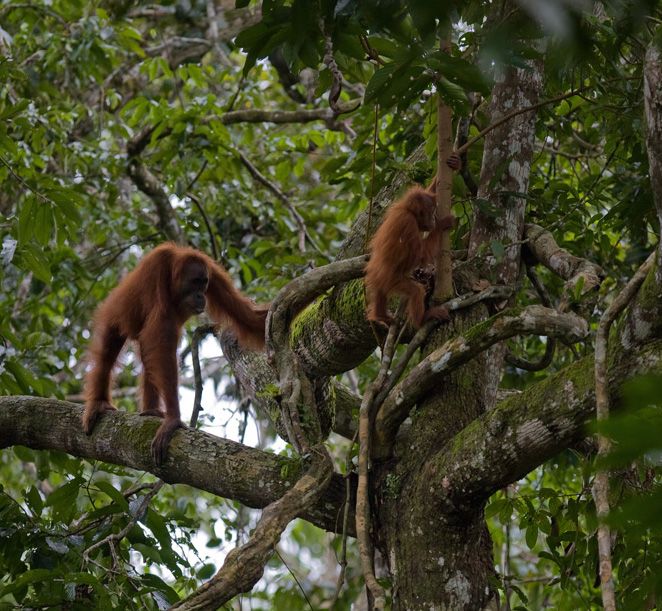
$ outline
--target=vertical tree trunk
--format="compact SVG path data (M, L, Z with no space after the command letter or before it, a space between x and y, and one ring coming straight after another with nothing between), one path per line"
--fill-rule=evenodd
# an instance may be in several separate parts
M496 216L475 209L468 256L472 257L484 252L491 253L494 258L492 282L499 284L513 284L517 279L519 271L521 247L518 242L522 239L529 179L535 136L536 111L532 111L518 115L489 133L485 140L479 187L477 197L489 201L494 210L498 211ZM490 122L496 122L501 116L514 109L528 107L538 102L542 85L542 62L531 63L529 70L509 68L497 76L490 104ZM485 379L486 402L490 405L494 403L497 387L501 377L505 347L502 343L487 352ZM500 244L501 249L495 252L494 243Z
M409 430L396 444L394 460L381 466L382 479L378 481L377 526L380 539L378 543L391 572L394 609L413 611L420 609L475 610L494 607L495 603L493 586L494 570L492 543L484 520L483 507L468 510L444 504L444 473L435 472L432 459L440 452L452 450L452 437L482 413L493 406L502 369L503 350L497 347L448 377L442 389L435 389L434 398L421 404L414 412ZM515 117L489 134L486 139L480 182L479 197L489 200L501 213L495 218L476 210L470 244L470 256L474 256L497 240L506 247L504 256L494 260L492 282L511 284L517 280L520 262L520 246L508 248L507 244L520 241L523 232L525 199L511 194L527 192L535 133L535 111ZM508 111L537 103L541 87L541 65L537 62L529 70L507 69L499 79L492 94L491 121ZM488 309L481 305L469 311L453 314L451 323L442 326L434 343L486 318ZM374 472L379 479L380 468L377 464Z

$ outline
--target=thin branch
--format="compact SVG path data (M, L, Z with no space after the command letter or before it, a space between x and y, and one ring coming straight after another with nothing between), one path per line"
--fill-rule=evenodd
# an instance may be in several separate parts
M349 474L352 473L352 450L358 436L358 429L352 440L348 449L345 461L346 477L346 493L343 514L342 533L341 537L342 539L339 563L340 569L336 584L336 588L329 607L331 609L336 608L336 604L341 593L344 582L347 564L347 532L349 521L349 513L352 487L351 489Z
M453 152L452 131L452 112L439 91L437 98L437 158L436 189L437 219L443 219L451 215L452 203L452 192L453 172L446 162ZM438 250L435 256L435 283L432 301L435 305L452 297L454 293L453 284L451 250L451 229L446 229L440 234ZM448 53L450 49L450 41L441 39L440 44L441 53Z
M218 608L238 594L249 591L262 576L266 564L273 553L285 528L297 515L315 502L328 483L333 473L333 466L330 456L322 444L312 448L312 461L309 469L284 496L265 508L258 523L245 544L229 552L222 567L217 574L189 597L170 608L185 611Z
M252 177L275 195L286 207L292 215L299 228L299 248L301 252L305 252L305 240L307 239L316 251L323 256L328 256L323 252L309 233L303 218L296 208L278 186L261 173L242 151L237 151L241 162L248 170Z
M15 171L10 164L4 157L0 155L0 161L8 170L15 180L21 184L25 188L44 201L56 207L56 204L49 198L33 188L19 175Z
M420 348L434 328L440 323L435 320L429 320L418 330L407 346L405 353L398 359L398 363L392 369L388 380L383 386L376 400L376 405L381 405L400 378L414 354ZM441 304L450 312L470 307L482 301L493 300L501 301L510 298L513 292L513 288L509 286L494 285L480 292L456 297Z
M210 243L214 260L218 260L219 258L218 248L216 242L216 237L207 214L198 197L189 191L186 196L193 202L204 221L210 239Z
M0 18L4 18L10 11L22 9L28 9L43 13L57 20L64 28L68 28L69 26L65 19L52 9L35 3L13 3L0 9Z
M113 533L88 547L83 553L83 558L86 563L90 561L89 557L91 552L107 544L111 546L111 551L113 548L113 543L121 541L144 516L148 506L151 501L166 483L162 480L158 480L153 486L150 492L144 496L134 514L125 527L117 533Z
M202 410L201 400L203 387L199 355L199 345L203 338L213 331L213 327L207 326L195 328L191 340L191 353L193 366L195 391L194 398L193 408L189 426L195 429L199 415Z
M608 419L610 410L607 380L607 364L609 332L612 324L617 317L627 306L634 297L654 264L656 254L654 251L640 267L631 279L610 305L601 317L596 335L595 350L595 381L596 413L598 424ZM616 605L612 570L610 529L605 519L609 513L609 478L607 469L601 468L596 475L593 492L599 522L597 535L599 556L599 568L603 606L606 611L615 611ZM608 455L611 447L610 439L598 433L598 458L603 458Z
M155 206L158 219L158 226L168 239L180 244L184 243L185 239L181 228L178 222L173 208L168 195L160 181L147 168L138 158L132 158L129 163L127 170L136 187L151 199Z
M514 117L529 112L534 111L547 105L555 103L574 96L589 88L588 85L541 101L535 104L520 108L514 110L505 114L499 119L482 130L475 136L470 139L463 145L457 149L456 153L460 155L469 150L471 146L481 139L490 132L502 125Z
M358 437L359 443L358 466L358 480L355 515L357 540L363 576L367 587L373 598L373 608L378 611L383 611L386 603L385 591L376 579L374 571L374 553L371 536L371 514L369 476L372 428L375 410L379 406L374 401L387 380L388 373L399 337L399 330L402 325L401 316L397 316L390 326L383 348L380 369L375 379L370 385L363 398L359 412L359 422Z

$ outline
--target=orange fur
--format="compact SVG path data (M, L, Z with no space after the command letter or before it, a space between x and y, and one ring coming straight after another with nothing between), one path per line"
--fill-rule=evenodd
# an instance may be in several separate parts
M155 415L164 419L152 442L152 453L157 464L164 460L171 436L181 424L178 397L177 349L182 327L188 318L207 307L211 318L222 325L230 325L242 345L259 349L264 347L264 333L267 310L265 306L257 306L234 287L227 272L211 258L197 250L167 243L161 245L145 256L134 270L127 275L100 306L95 316L93 339L88 353L92 366L87 376L85 386L86 401L82 421L85 432L90 435L100 415L115 409L110 400L111 371L123 346L128 339L137 340L140 358L143 364L141 415ZM160 408L161 401L165 407L165 413Z
M426 313L424 305L424 288L409 276L413 270L431 263L438 249L441 232L452 227L455 219L451 216L436 220L436 203L434 194L420 187L412 187L399 201L389 208L383 221L370 243L371 257L366 267L366 283L368 299L367 319L389 325L392 319L387 310L387 301L390 294L400 294L408 299L407 315L413 325L418 328L425 319L431 317L447 319L449 313L443 308L433 308ZM430 232L425 238L422 232Z

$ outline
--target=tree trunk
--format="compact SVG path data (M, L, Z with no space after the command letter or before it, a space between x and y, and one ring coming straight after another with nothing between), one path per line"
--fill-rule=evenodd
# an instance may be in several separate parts
M453 449L452 437L495 404L497 386L501 376L504 350L498 343L479 358L446 377L442 388L434 389L432 398L421 403L412 415L412 426L396 445L394 460L372 468L378 496L375 523L379 548L387 560L393 583L393 609L412 610L423 609L474 610L495 605L493 552L492 543L484 518L484 500L467 510L452 506L445 498L445 476L437 468L440 454ZM486 139L479 195L500 211L496 218L476 211L470 243L470 257L497 240L506 246L504 256L490 259L493 283L514 284L519 274L521 241L524 225L525 198L512 193L527 193L535 131L535 111L517 116L491 132ZM541 64L535 63L530 70L507 69L492 93L491 121L498 120L497 112L530 106L538 101L541 84ZM440 342L485 319L489 314L486 305L478 305L471 310L453 314L451 323L442 327L430 343L429 349L439 346Z

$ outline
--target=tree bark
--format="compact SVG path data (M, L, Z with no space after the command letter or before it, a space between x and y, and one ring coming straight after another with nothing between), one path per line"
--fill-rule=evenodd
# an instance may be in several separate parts
M119 411L103 417L90 437L84 434L80 422L82 406L64 401L26 396L0 397L0 448L22 445L32 448L64 451L78 457L104 461L151 473L171 484L183 483L225 498L234 499L249 507L262 508L281 498L308 468L303 461L279 456L188 428L179 429L174 435L165 464L159 468L154 465L149 448L159 420ZM346 495L346 485L343 477L335 474L320 500L300 516L324 529L335 532L342 529L341 518Z
M484 501L479 501L460 516L448 510L444 503L446 480L435 467L450 449L452 437L494 406L503 363L504 349L499 344L439 382L412 416L411 430L396 445L394 458L376 469L380 482L377 524L381 526L381 549L388 562L393 581L393 609L423 609L476 610L493 604L495 594L492 583L495 577L491 540L483 517ZM488 134L485 143L479 195L499 211L495 218L476 209L469 247L469 257L483 256L486 248L499 241L505 247L503 255L490 258L492 281L496 284L513 284L519 274L521 242L524 228L525 201L534 142L536 112L528 112L514 117ZM495 121L503 110L529 106L538 101L542 78L542 64L533 63L530 70L509 68L499 78L492 93L491 120ZM488 316L488 309L482 304L467 312L454 314L450 324L444 326L431 343L431 347L472 327Z

